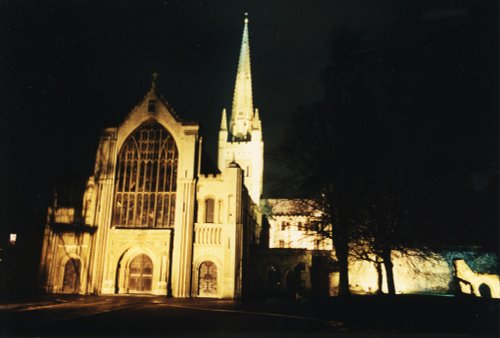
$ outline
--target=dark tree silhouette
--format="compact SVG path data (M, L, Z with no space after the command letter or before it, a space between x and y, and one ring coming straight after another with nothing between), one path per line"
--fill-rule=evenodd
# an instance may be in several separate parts
M413 253L424 252L429 245L487 243L489 238L480 234L487 230L496 232L494 210L498 200L493 183L497 180L497 163L494 153L495 129L495 74L486 69L496 69L495 52L488 53L485 43L475 38L479 34L495 44L492 15L486 12L487 6L469 6L461 17L444 16L436 20L424 6L407 20L381 33L363 34L352 31L336 32L332 37L329 64L324 73L325 96L321 101L298 109L293 115L283 143L273 151L276 158L288 167L287 175L283 175L285 186L296 188L294 197L305 197L320 201L327 223L332 224L332 231L323 233L334 240L340 271L340 294L348 294L348 262L349 243L356 240L368 243L370 252L376 255L376 264L385 264L389 293L394 293L395 289L392 273L391 251L406 250ZM475 109L482 112L481 119L474 113ZM480 67L483 61L489 67Z
M335 248L339 269L339 295L349 295L348 270L348 262L349 228L352 224L356 212L357 188L361 166L360 158L357 152L361 147L359 129L352 126L363 122L355 117L359 115L362 92L358 74L353 72L352 57L354 53L362 49L357 40L341 34L335 39L332 69L325 72L325 82L329 93L326 99L309 107L300 107L292 117L290 127L286 134L284 142L272 152L278 161L286 165L288 169L282 177L283 186L295 189L295 196L306 198L315 201L324 215L319 232L332 239ZM327 76L335 72L335 81L331 83Z

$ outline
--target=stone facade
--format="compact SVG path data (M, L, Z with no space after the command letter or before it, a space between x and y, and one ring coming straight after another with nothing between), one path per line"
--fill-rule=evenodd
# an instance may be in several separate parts
M245 22L240 53L238 69L236 78L231 118L228 129L227 122L226 109L223 109L219 134L218 147L218 164L219 168L225 168L231 161L236 161L244 171L244 183L254 204L259 205L263 187L264 155L264 144L262 136L262 124L260 118L258 109L254 109L252 93L252 82L250 62L250 50L248 32L248 18Z
M333 246L332 239L323 233L330 233L332 229L331 225L323 223L323 214L318 207L315 206L314 201L303 199L266 199L261 201L261 205L269 225L269 248L307 249L308 250L333 250Z
M259 112L253 105L248 24L245 20L230 121L225 108L222 112L218 144L218 168L206 168L207 159L203 151L199 124L183 121L157 92L155 81L140 103L130 112L121 125L103 130L97 151L94 172L87 182L82 206L58 205L57 198L48 210L40 267L42 288L47 293L126 294L140 293L181 297L239 298L246 296L288 297L336 295L338 276L331 224L324 221L321 211L309 200L272 199L262 200L264 160L264 143ZM464 261L452 261L448 256L438 255L427 259L416 256L410 257L393 252L394 274L397 293L431 292L446 293L455 288L474 295L500 297L498 275L478 273L470 269ZM351 291L355 293L375 293L379 287L377 271L372 262L352 260L349 266Z
M249 246L257 239L262 218L257 201L262 193L263 161L263 144L259 118L252 116L251 139L238 134L239 140L226 138L217 170L206 170L201 163L205 161L199 124L182 121L157 91L154 79L151 88L120 126L103 130L97 152L94 174L89 178L80 214L75 207L63 208L55 203L49 210L45 232L41 264L42 285L45 292L112 294L145 293L178 297L196 297L235 298L241 296ZM245 20L242 46L235 89L235 101L234 110L252 105L248 32L248 20ZM231 138L237 128L233 124L229 131Z

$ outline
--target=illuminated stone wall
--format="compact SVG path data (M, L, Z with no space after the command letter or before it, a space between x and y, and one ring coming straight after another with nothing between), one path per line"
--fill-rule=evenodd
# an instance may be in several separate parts
M263 186L264 156L264 143L262 140L262 132L260 130L252 132L252 140L233 142L220 138L218 148L218 164L219 168L226 168L234 159L244 172L244 183L254 203L258 205L262 194ZM227 130L225 134L227 138Z
M482 273L474 272L463 259L456 259L453 263L460 289L463 294L472 294L478 297L485 297L500 298L500 276L496 274Z
M425 258L420 255L408 255L393 251L392 257L396 294L416 294L420 293L439 294L467 294L482 297L500 298L500 280L498 274L488 273L481 273L472 270L464 259L452 259L458 257L464 256L464 252L450 252L436 253ZM349 266L349 282L351 292L357 294L372 294L378 292L378 275L374 263L358 260L351 260ZM482 269L491 269L492 265L496 265L496 259L493 254L481 253L472 254L470 252L466 256L470 257L469 262L473 263L474 259L494 261L487 266L483 264ZM332 272L330 276L330 295L337 295L338 273ZM382 292L387 293L385 269L382 265Z
M392 255L395 285L397 294L422 293L447 293L450 287L449 285L452 275L448 262L440 258L430 257L426 259L416 256L410 256L404 255L395 251ZM374 264L370 262L357 260L351 260L349 267L349 282L352 292L357 293L375 293L378 289L378 275ZM387 286L385 272L385 268L382 265L383 286L382 291L387 294Z
M91 240L93 232L91 228L87 228L76 222L77 211L73 208L63 207L50 207L48 211L47 221L44 232L44 238L41 257L40 270L40 282L42 286L42 291L50 293L85 293L89 292L88 274L89 270ZM72 268L74 272L69 281L67 270ZM72 261L76 263L77 267L72 266Z
M245 192L243 188L243 171L237 166L223 168L222 173L215 175L200 176L197 187L197 211L195 227L192 273L193 277L192 284L192 296L196 296L223 298L232 298L241 296L241 289L243 230L243 209L242 196ZM209 282L203 281L203 266L205 262L211 263L215 280Z

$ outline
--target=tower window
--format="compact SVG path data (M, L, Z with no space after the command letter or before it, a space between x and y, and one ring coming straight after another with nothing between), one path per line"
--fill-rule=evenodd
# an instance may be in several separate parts
M214 199L213 199L210 198L205 201L205 223L214 223Z
M148 103L148 112L155 112L156 110L156 100L149 100Z

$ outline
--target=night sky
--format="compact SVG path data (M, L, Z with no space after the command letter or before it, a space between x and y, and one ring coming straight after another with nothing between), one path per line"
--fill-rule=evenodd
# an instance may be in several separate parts
M464 133L462 141L483 154L490 166L475 167L473 162L454 184L471 186L470 194L488 190L490 197L480 200L478 209L470 211L484 213L482 234L496 236L497 218L497 84L497 10L495 1L360 1L348 0L330 1L164 1L0 1L0 117L0 194L1 200L0 227L2 242L9 231L20 232L20 243L40 244L46 210L53 188L67 181L81 182L92 173L100 131L104 128L118 126L149 89L153 71L160 73L158 89L183 120L202 122L207 150L215 158L217 134L222 107L230 108L245 12L249 13L254 102L262 117L266 151L281 140L290 115L301 105L308 105L324 97L322 74L329 64L330 36L342 29L376 45L404 50L415 75L429 69L429 78L408 78L408 90L417 93L422 87L440 94L431 96L436 102L435 116L441 126L456 118L446 107L466 107L456 112L458 128L473 126L471 133ZM441 64L455 65L441 71ZM444 128L441 137L446 139L447 133ZM421 59L423 50L428 57Z

